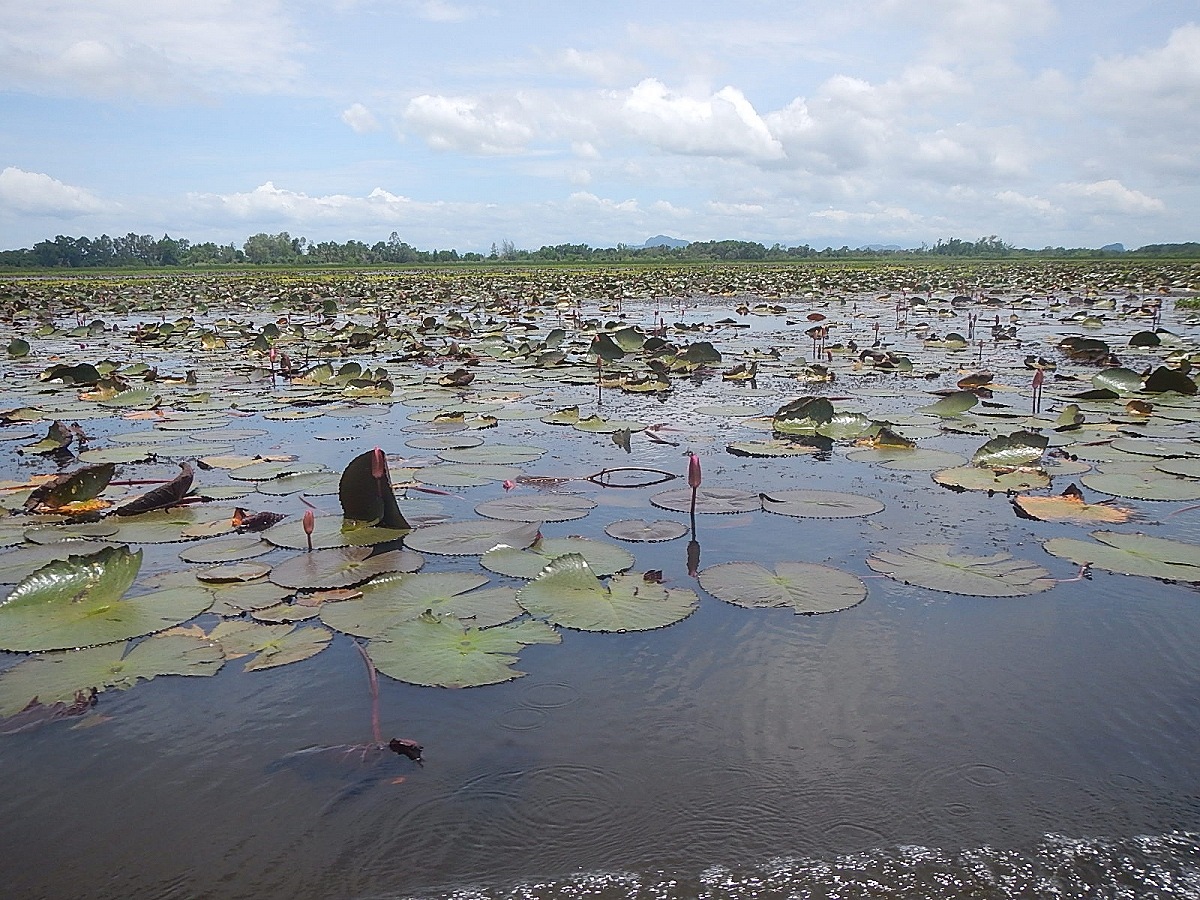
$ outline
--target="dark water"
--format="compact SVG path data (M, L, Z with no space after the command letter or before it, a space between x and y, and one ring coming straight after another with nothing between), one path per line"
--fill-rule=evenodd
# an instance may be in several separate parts
M362 660L344 635L314 660L247 675L234 662L209 679L165 678L101 697L102 723L82 730L59 724L0 740L0 865L4 896L117 898L286 897L921 898L1197 898L1200 888L1200 598L1192 587L1102 573L1031 597L999 600L944 595L871 576L864 559L872 550L920 541L948 541L980 554L1003 548L1070 579L1075 567L1040 550L1042 539L1081 530L1017 520L1004 497L953 494L930 485L928 473L891 473L840 459L737 460L707 448L705 482L771 489L807 487L872 494L888 504L872 518L818 521L757 514L698 517L704 567L737 559L827 561L864 577L870 595L849 611L813 617L733 607L702 593L699 612L667 630L628 634L564 633L562 645L526 648L516 682L460 692L380 681L383 735L414 738L426 746L424 768L402 758L295 751L370 741L370 702ZM596 535L614 518L660 517L645 504L652 492L571 485L601 502L588 519L544 528L546 535ZM570 433L532 471L543 475L624 461L606 437ZM347 458L371 442L402 450L402 410L384 418L344 425L350 444L323 452ZM674 586L697 586L686 574L684 541L633 545L638 569L661 568ZM1173 516L1168 535L1195 541L1200 511ZM649 448L639 462L681 468L680 448ZM545 438L545 427L514 422L491 440ZM446 501L456 516L501 491L491 487L461 492L470 502ZM1183 504L1143 504L1145 522L1157 521Z

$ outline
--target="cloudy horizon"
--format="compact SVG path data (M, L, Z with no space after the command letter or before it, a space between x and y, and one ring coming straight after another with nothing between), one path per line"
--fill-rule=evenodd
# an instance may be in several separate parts
M414 247L483 251L504 241L528 249L564 243L639 244L652 235L821 247L875 243L908 246L994 235L1020 247L1141 245L1196 240L1200 170L1200 12L1194 2L1031 0L849 0L836 6L813 2L679 3L564 7L553 3L452 0L217 0L201 5L172 0L49 1L10 10L0 41L0 79L5 125L0 135L0 250L27 247L52 236L140 233L240 245L250 234L287 232L313 241L384 240L393 231Z

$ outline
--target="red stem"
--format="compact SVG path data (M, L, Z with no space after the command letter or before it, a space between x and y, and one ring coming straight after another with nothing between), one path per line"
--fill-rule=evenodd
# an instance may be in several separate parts
M372 701L372 728L374 741L378 746L383 744L380 722L378 682L375 667L362 645L356 641L354 645L361 655L367 669Z

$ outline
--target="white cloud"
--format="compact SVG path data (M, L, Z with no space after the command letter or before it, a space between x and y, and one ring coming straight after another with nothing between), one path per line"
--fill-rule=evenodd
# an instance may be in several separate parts
M1120 116L1141 119L1148 117L1160 118L1167 115L1177 117L1171 125L1188 124L1195 126L1200 120L1200 47L1200 25L1189 23L1174 30L1163 47L1135 55L1114 57L1101 60L1097 63L1086 85L1091 102L1115 112Z
M67 218L106 211L109 207L87 189L66 184L46 174L30 172L11 166L0 172L0 205L12 211L36 215Z
M485 155L495 155L517 153L526 147L535 136L534 128L528 123L529 116L518 98L501 99L421 95L410 100L403 114L404 125L419 134L435 149Z
M4 28L0 33L0 87L42 93L94 96L119 95L171 100L181 92L203 93L231 89L250 92L268 92L286 87L300 71L295 55L305 48L277 0L212 0L199 4L186 0L90 0L86 5L66 0L46 0L18 5L6 10Z
M1038 196L1028 196L1012 190L1005 190L995 193L994 199L1005 205L1024 212L1045 216L1062 214L1063 209L1045 198Z
M692 97L673 92L656 79L646 79L620 97L619 119L626 130L655 147L678 154L774 160L784 157L783 147L745 96L736 88L728 86L707 97Z
M361 103L356 102L341 113L340 119L357 133L362 134L379 130L380 126L378 121L369 109Z
M1137 215L1160 213L1166 210L1166 204L1161 200L1125 186L1115 178L1089 183L1068 183L1061 186L1063 193L1080 201L1083 208L1090 212L1101 214L1110 213Z

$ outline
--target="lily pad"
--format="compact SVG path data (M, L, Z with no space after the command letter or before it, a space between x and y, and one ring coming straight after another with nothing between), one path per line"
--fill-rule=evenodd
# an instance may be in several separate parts
M1008 435L999 436L988 441L975 452L971 460L972 465L983 467L1006 468L1030 465L1040 459L1049 443L1047 436L1027 431L1019 431Z
M668 589L635 575L617 576L607 586L597 577L581 554L573 553L556 558L546 566L538 577L518 591L517 600L532 615L572 629L606 632L642 631L665 627L687 618L698 606L698 597L689 589Z
M310 590L345 588L360 584L379 575L394 572L416 572L423 564L424 560L419 554L403 549L377 553L373 547L341 547L302 553L276 564L270 572L270 581L283 587Z
M700 572L698 576L701 586L713 596L732 604L749 608L791 608L798 614L811 614L835 612L853 607L866 598L867 588L861 580L849 573L823 565L801 562L779 562L773 571L757 563L747 562L732 562L711 567Z
M758 493L735 488L715 487L699 487L695 493L695 509L696 513L721 514L728 514L760 510L761 506ZM688 487L661 492L650 497L650 503L654 506L672 511L688 513L692 508L693 491Z
M326 625L349 634L371 638L378 636L395 624L415 619L425 612L471 620L479 627L501 624L519 616L522 611L515 598L515 590L507 587L480 589L489 582L487 576L476 572L433 572L384 576L363 585L361 597L322 607L321 618Z
M935 483L958 490L989 491L1003 493L1043 489L1049 486L1051 478L1041 469L1021 469L1011 472L998 472L991 469L974 466L964 466L938 471L932 476Z
M605 527L605 533L616 539L637 542L662 542L676 539L687 534L689 530L686 524L672 520L663 520L647 521L640 518L614 521Z
M1138 533L1130 534L1107 531L1095 531L1090 534L1096 541L1086 541L1070 538L1054 538L1045 542L1045 549L1050 553L1082 565L1087 564L1117 573L1193 583L1200 582L1200 546Z
M583 518L598 504L592 499L572 494L546 494L540 495L505 497L483 502L475 507L475 512L490 518L521 522L561 522Z
M447 462L469 464L515 465L536 460L547 452L541 448L524 445L498 444L491 444L474 447L444 450L439 452L439 457Z
M27 652L73 648L110 643L167 629L208 609L214 596L202 587L167 589L132 597L125 597L141 566L142 551L131 552L127 547L110 547L88 556L73 556L47 564L22 580L0 604L0 649Z
M1049 590L1056 583L1047 570L1028 561L1013 558L1010 554L1002 552L987 556L972 556L958 551L949 544L921 544L893 551L881 550L868 557L867 564L875 571L907 584L960 595L992 597L1018 597Z
M1148 468L1133 472L1100 472L1083 475L1080 479L1081 483L1090 489L1117 497L1155 501L1179 501L1200 499L1200 480L1171 475L1158 468Z
M290 624L264 624L240 621L223 621L209 634L209 638L219 643L228 659L257 654L244 667L245 672L277 667L310 658L328 646L333 636L328 629L318 626L297 626Z
M414 550L447 555L479 555L501 544L521 548L529 547L537 538L539 533L539 523L517 525L501 520L447 522L418 528L406 537L405 545Z
M141 680L149 680L162 675L207 676L215 674L225 662L218 646L202 636L168 633L154 635L130 647L119 642L86 649L48 653L32 657L0 674L0 716L13 715L35 697L46 706L58 702L70 703L79 692L129 689Z
M369 643L367 652L378 671L398 680L419 685L461 688L506 682L526 674L513 668L518 661L516 654L526 646L538 643L559 643L561 638L555 630L544 623L528 621L482 629L466 626L456 619L422 615L419 619L398 624Z
M581 537L543 538L527 549L501 546L492 549L481 555L480 562L484 568L502 575L532 580L555 558L571 553L576 553L584 557L594 573L600 577L611 575L629 568L634 564L635 560L632 554L620 547L603 542Z
M874 498L842 492L807 490L785 490L759 494L763 510L780 515L813 518L847 518L873 515L883 510L885 505Z

